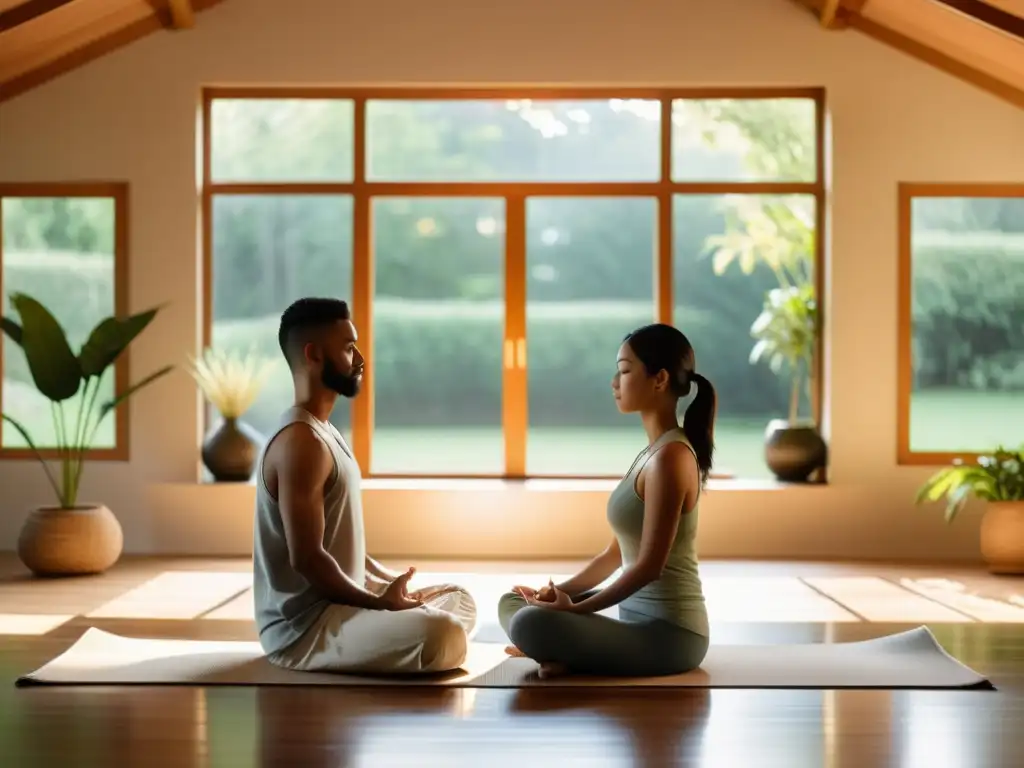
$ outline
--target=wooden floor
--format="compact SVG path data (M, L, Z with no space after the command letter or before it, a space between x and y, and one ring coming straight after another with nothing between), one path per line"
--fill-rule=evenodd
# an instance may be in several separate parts
M563 689L511 690L226 688L14 688L14 680L68 648L89 625L130 636L243 639L254 638L247 593L249 564L245 561L127 559L102 577L45 581L28 578L12 555L0 555L0 767L68 766L210 768L225 766L525 766L526 761L555 766L696 766L808 768L926 767L931 768L1018 767L1024 764L1024 579L999 579L970 568L785 563L711 562L703 565L715 642L838 642L876 636L927 623L948 652L991 678L998 690L934 692ZM424 571L461 574L485 604L521 577L538 581L573 570L573 563L416 563Z

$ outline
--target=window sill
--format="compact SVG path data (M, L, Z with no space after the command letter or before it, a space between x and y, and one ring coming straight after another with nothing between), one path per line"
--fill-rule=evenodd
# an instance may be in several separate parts
M448 491L481 492L515 490L530 492L556 492L609 493L616 487L620 480L597 478L537 478L529 479L473 478L369 478L362 480L363 491ZM824 484L803 484L785 483L771 479L712 478L707 485L708 492L731 491L772 491L793 488L816 487Z
M489 492L518 491L548 493L554 492L573 493L610 493L620 481L616 479L598 478L535 478L519 479L497 478L442 478L425 476L396 478L380 477L363 478L361 487L364 492ZM711 478L706 488L706 492L757 492L826 487L827 483L789 483L767 478L744 479L740 478ZM246 486L255 487L255 480L232 482L216 482L204 476L196 485L217 487Z

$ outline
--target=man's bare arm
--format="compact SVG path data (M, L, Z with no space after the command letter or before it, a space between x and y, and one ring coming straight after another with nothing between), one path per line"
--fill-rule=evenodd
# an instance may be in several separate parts
M278 481L278 500L292 567L332 602L364 608L386 610L385 601L356 584L343 572L336 561L323 547L324 525L324 506L323 489L332 469L330 452L306 425L294 425L279 436L277 469Z

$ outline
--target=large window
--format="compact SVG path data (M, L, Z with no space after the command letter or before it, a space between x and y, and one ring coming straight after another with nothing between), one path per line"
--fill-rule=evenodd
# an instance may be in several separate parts
M900 189L900 303L899 462L911 464L938 464L1020 444L1024 412L1024 186L984 185L903 184Z
M751 364L752 327L771 289L802 284L817 295L821 277L818 230L823 206L822 95L819 91L633 92L304 91L301 98L287 91L213 89L206 92L204 192L208 269L207 344L257 350L280 362L272 380L246 420L266 435L289 402L290 378L277 346L276 327L283 307L301 295L332 295L350 300L368 363L363 394L338 406L334 422L349 435L364 472L374 476L620 476L646 442L636 415L619 415L611 396L616 351L625 333L653 321L675 323L695 344L698 367L719 389L717 476L769 477L762 448L766 423L790 412L789 377L763 363ZM817 393L805 391L801 415L817 417Z
M19 320L9 301L12 293L24 293L41 303L63 327L73 351L78 352L95 326L104 318L126 312L126 186L116 184L0 184L0 289L3 315ZM51 402L37 391L22 348L0 333L0 368L2 375L0 410L23 425L45 457L55 458L59 425L74 425L82 406L81 394L59 404L65 414L63 423ZM128 408L122 408L108 415L98 428L87 455L92 459L125 460L128 452ZM96 392L96 403L107 402L127 386L127 352L103 377ZM0 452L7 458L26 458L35 456L20 433L6 420L0 431Z

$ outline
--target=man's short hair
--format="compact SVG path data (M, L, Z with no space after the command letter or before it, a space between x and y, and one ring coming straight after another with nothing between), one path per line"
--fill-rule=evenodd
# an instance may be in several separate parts
M290 368L294 371L302 358L302 350L316 332L338 321L349 320L351 316L348 304L341 299L308 297L294 302L282 313L278 335L280 347Z

